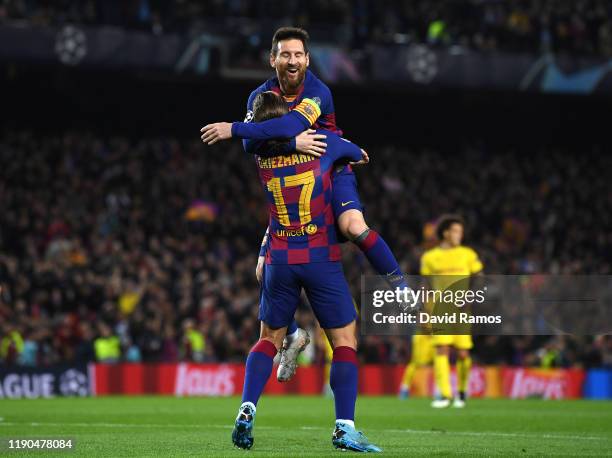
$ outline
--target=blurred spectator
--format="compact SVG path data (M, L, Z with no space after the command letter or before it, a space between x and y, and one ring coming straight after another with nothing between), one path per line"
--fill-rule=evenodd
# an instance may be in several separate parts
M17 328L7 325L5 328L4 336L0 341L0 359L5 364L10 366L17 363L24 350L24 342L20 333Z
M446 23L442 20L438 19L431 22L428 27L427 39L428 43L435 45L448 43L449 37L446 31Z
M179 359L179 355L178 346L176 340L176 333L172 325L169 324L164 327L164 337L162 349L162 360L165 362L174 362Z
M75 361L80 363L84 363L92 361L96 359L95 356L94 341L93 337L94 335L90 323L86 322L81 322L79 326L80 328L80 339L75 349Z
M505 0L414 0L410 1L390 0L346 0L299 2L246 0L238 2L202 2L194 0L140 0L129 2L101 0L51 2L38 0L3 0L0 4L0 24L7 21L28 22L34 26L57 25L72 23L118 26L153 33L194 33L201 32L240 38L243 59L258 62L260 52L265 52L274 29L281 25L295 24L309 29L316 40L360 48L370 44L403 44L407 42L428 42L443 46L456 45L486 51L499 49L514 52L528 52L553 51L610 56L610 24L612 8L608 0L543 0L535 1Z
M536 353L540 361L540 366L544 368L564 367L563 354L564 347L563 342L560 338L554 338L550 340L541 348Z
M204 337L200 331L195 328L194 320L188 319L183 322L183 354L185 360L197 362L202 362L204 358L205 346L205 342Z
M585 359L588 366L592 367L601 366L612 368L612 336L608 335L600 335L595 337L592 347L586 351Z
M151 318L147 319L144 326L144 330L140 333L140 337L138 342L138 346L141 350L142 354L142 360L146 362L159 362L162 358L162 352L163 342L161 330L161 319L152 316Z
M118 337L112 334L110 327L104 323L100 323L99 327L100 329L100 336L94 342L94 346L96 358L97 361L103 363L115 363L119 361L121 355L120 342Z
M36 366L38 362L38 350L39 352L38 344L35 337L35 333L32 329L28 329L24 334L23 349L22 353L19 355L18 364L25 366Z
M125 344L124 359L126 362L135 363L141 362L142 358L141 354L140 349L137 345L132 342L131 338L128 337Z

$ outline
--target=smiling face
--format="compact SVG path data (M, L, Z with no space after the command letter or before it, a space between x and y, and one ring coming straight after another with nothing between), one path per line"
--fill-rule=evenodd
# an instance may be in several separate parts
M305 77L305 73L309 63L309 54L305 51L303 42L298 39L286 39L278 42L275 52L271 53L270 58L270 63L272 67L276 69L277 76L283 93L287 95L292 95L296 94Z

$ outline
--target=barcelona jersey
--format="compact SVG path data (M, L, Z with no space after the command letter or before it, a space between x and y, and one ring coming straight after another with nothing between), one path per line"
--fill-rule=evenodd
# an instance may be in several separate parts
M321 131L327 135L327 149L325 154L319 158L295 152L288 155L256 158L259 175L267 198L270 218L268 248L266 256L266 264L302 264L320 262L339 261L341 254L336 234L334 217L331 204L332 200L332 185L331 174L334 162L341 158L356 161L361 159L361 151L359 147L335 134Z
M260 92L272 91L282 96L287 103L290 110L296 110L306 118L312 129L323 129L337 134L341 136L343 132L336 126L336 118L334 105L330 89L310 71L307 69L304 81L296 95L292 96L283 96L278 79L275 77L268 80L251 93L247 105L247 116L245 121L249 122L252 118L253 101Z

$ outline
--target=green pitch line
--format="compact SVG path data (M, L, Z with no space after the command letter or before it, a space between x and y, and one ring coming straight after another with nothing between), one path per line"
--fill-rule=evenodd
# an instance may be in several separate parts
M232 426L240 400L235 398L110 397L106 398L0 401L0 438L73 438L76 449L71 453L7 451L0 451L1 456L150 456L227 456L247 453L262 456L325 456L335 452L331 445L333 418L333 400L316 397L264 397L259 403L255 429L255 445L251 451L246 452L232 448L230 436ZM432 410L427 399L400 401L390 397L365 397L359 399L357 409L357 427L363 430L373 442L383 447L385 456L428 455L612 455L612 402L577 401L507 400L470 400L465 410Z

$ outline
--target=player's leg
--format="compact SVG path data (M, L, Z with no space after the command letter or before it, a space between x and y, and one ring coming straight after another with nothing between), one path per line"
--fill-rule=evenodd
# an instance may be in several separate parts
M333 347L333 354L330 375L330 386L334 395L336 420L332 440L333 445L337 448L363 452L378 452L382 451L379 447L370 443L366 436L355 429L355 407L358 390L358 364L356 350L357 340L355 336L356 332L356 322L354 321L348 325L341 328L330 328L324 329Z
M387 278L392 287L406 287L407 284L398 262L386 242L380 234L367 226L362 211L354 209L348 209L340 214L337 220L338 226L343 235L353 242L364 254L374 269L378 274Z
M252 431L254 424L257 403L271 374L274 357L281 345L286 332L286 327L274 329L262 322L259 340L252 348L247 358L242 398L242 402L237 415L232 433L232 441L235 446L245 449L250 449L254 442Z
M288 327L285 339L291 339L297 336L298 328L299 330L297 323L294 319Z
M356 326L355 320L341 328L325 329L326 334L331 343L333 350L332 362L330 372L330 386L334 394L336 413L336 421L347 423L354 427L354 416L357 393L358 370L357 355L356 353L357 341L355 336Z
M400 399L406 399L409 395L411 385L418 368L430 364L432 359L431 352L431 340L429 335L416 334L412 336L411 354L411 358L404 371L401 381L399 395Z
M334 175L332 193L332 206L337 225L342 236L351 241L362 251L376 272L382 276L386 276L392 287L407 287L404 276L396 259L384 239L375 231L369 228L364 219L363 208L359 198L356 179L352 172L344 171Z
M354 420L354 409L357 393L357 361L356 352L357 342L355 333L356 325L355 321L357 314L353 304L349 289L339 262L311 264L304 269L305 290L314 313L320 325L323 329L333 349L332 361L330 372L330 385L335 397L337 420L344 420L351 424Z
M471 335L459 335L455 337L455 344L457 351L457 360L456 364L457 372L457 385L458 397L454 400L453 405L454 407L461 408L465 407L465 403L467 398L467 392L472 361L470 355L470 350L473 346Z
M410 389L411 385L417 370L418 366L412 358L406 366L402 376L399 393L399 399L406 399L409 397Z
M262 321L259 341L253 346L247 358L244 384L242 400L243 403L251 403L255 407L269 377L272 369L273 359L281 345L286 332L286 327L276 328L275 330Z
M409 394L409 390L417 368L418 337L418 335L416 334L412 336L411 343L411 353L409 363L407 364L401 379L399 394L400 399L404 399L408 398Z
M287 329L287 332L282 346L279 352L279 366L277 372L277 377L279 381L288 381L294 374L297 367L297 358L300 352L303 351L309 342L309 335L305 330L299 329L295 320L292 320ZM266 231L261 247L256 268L256 277L259 283L262 283L265 276L266 265L265 262L265 256L267 248L267 243L268 231Z
M232 442L239 448L248 449L252 447L254 440L252 432L254 424L257 403L272 372L273 360L284 339L288 325L293 319L299 299L301 288L290 266L282 265L268 265L264 276L260 301L259 317L261 324L260 339L252 348L247 358L242 400L232 433Z
M310 341L310 337L306 331L298 327L294 318L287 328L286 335L279 353L279 365L277 371L277 379L282 382L287 381L294 375L297 369L297 360L299 355L306 347ZM268 232L266 232L258 260L256 271L256 277L261 284L265 277L266 266L265 263L265 252L267 244L265 242Z
M449 360L450 352L450 345L452 342L452 336L442 335L435 335L433 338L433 343L435 347L434 366L434 376L436 384L440 393L440 399L435 399L432 403L432 407L437 408L444 408L450 406L452 395L452 391L450 379L450 364Z
M369 442L366 437L355 429L354 419L358 377L356 325L356 311L340 263L336 262L310 264L304 273L305 289L314 313L331 344L333 352L330 374L330 386L334 395L336 419L332 442L335 447L357 451L378 452L379 448Z

